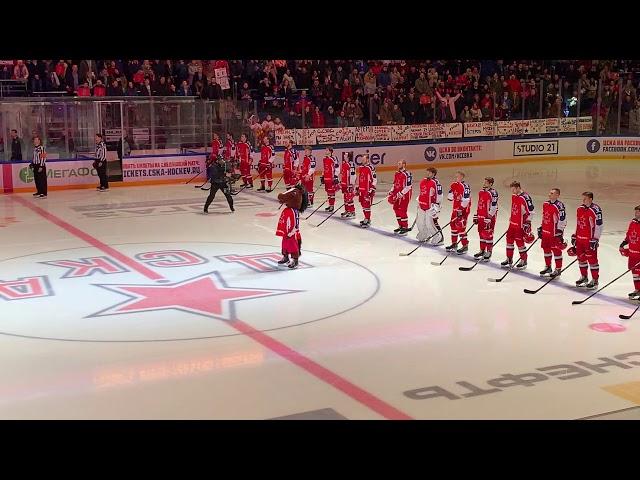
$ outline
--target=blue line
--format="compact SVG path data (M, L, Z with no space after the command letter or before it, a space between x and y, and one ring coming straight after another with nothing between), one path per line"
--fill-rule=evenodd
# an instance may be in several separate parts
M397 235L391 232L374 227L370 227L366 230L372 231L380 235L400 240L413 245L420 243L418 240ZM629 307L635 306L635 304L625 301L621 299L604 294L598 294L599 298L613 304ZM541 283L549 279L543 279L538 275L531 273L512 269L511 274L522 276ZM576 287L565 284L551 282L551 285L576 293ZM505 269L496 264L490 263L483 263L483 265L501 272L507 272ZM280 201L255 192L245 192L251 195L259 197L277 203ZM467 255L455 256L475 264L475 259ZM346 222L334 216L331 219L345 224ZM347 224L362 230L357 224L349 222ZM423 247L432 248L440 248L430 245L423 245ZM323 213L326 217L330 213L320 212L317 213Z

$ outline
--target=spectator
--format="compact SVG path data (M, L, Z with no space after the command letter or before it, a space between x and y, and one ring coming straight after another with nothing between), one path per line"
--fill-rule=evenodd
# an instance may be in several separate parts
M67 69L65 78L65 82L67 91L72 92L76 92L78 87L80 84L80 76L78 70L78 65L72 64L71 69Z
M450 122L456 120L457 114L455 106L455 103L461 96L460 92L453 97L451 97L447 92L443 98L437 90L436 95L441 103L441 109L442 117L444 122ZM443 106L447 108L449 111L444 111Z
M480 108L477 102L474 102L471 109L470 108L471 117L471 121L478 122L482 120L482 113Z
M418 94L425 94L430 90L428 81L426 78L425 73L421 72L418 79L415 82L415 90L416 90Z
M18 60L14 68L13 73L13 78L17 80L28 80L29 76L29 72L27 66L25 65L23 60Z
M93 96L98 97L102 97L106 96L106 89L101 80L97 80L93 92Z
M419 106L418 100L413 92L410 92L405 98L402 104L403 115L405 119L408 124L417 124L417 116L416 116Z
M159 80L154 89L157 95L162 97L170 95L169 94L169 85L167 84L166 77L160 75Z
M107 96L118 96L121 92L121 88L118 81L114 79L110 84L107 89ZM66 87L69 88L71 87Z
M344 109L342 109L339 114L338 118L337 119L337 127L346 127L350 126Z
M640 134L640 101L636 100L633 105L633 108L629 112L629 134L636 136Z
M473 121L473 117L470 110L468 105L464 105L464 107L459 117L460 121L464 123Z
M157 93L152 89L151 84L149 78L145 78L140 88L139 93L140 96L153 96Z
M364 91L365 95L371 95L376 92L377 84L377 77L370 68L364 76Z
M398 104L393 104L392 111L392 124L397 125L402 125L406 122L405 121L399 106Z
M377 78L378 84L384 88L391 85L391 76L386 65L382 69L382 71L378 74Z
M17 130L13 129L11 131L11 154L10 161L22 161L22 142L18 135Z
M327 112L325 116L325 126L329 128L338 126L337 125L338 119L333 107L333 106L329 105L327 109Z
M87 97L91 96L91 91L89 87L88 83L84 82L80 87L79 86L77 92L77 96L82 97Z
M324 128L325 126L325 120L324 116L320 110L318 106L316 106L312 115L311 122L312 128Z
M379 113L380 125L387 125L391 124L393 119L392 116L392 105L390 99L386 98L383 102L382 106L380 108Z
M180 90L179 88L178 92L178 96L192 96L192 92L190 88L186 79L181 82Z

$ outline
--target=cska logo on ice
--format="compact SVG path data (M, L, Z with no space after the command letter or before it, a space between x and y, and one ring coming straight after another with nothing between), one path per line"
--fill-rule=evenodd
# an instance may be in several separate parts
M280 329L325 319L359 307L374 296L380 286L377 277L366 268L343 258L303 250L296 270L284 272L278 261L283 257L278 246L214 242L177 244L129 244L113 246L129 260L107 256L92 247L49 252L0 261L0 304L3 314L0 320L0 333L35 338L100 342L163 341L200 339L239 334L229 322L242 321L259 330ZM337 277L332 274L337 265L348 274ZM339 293L345 291L353 292L348 297Z

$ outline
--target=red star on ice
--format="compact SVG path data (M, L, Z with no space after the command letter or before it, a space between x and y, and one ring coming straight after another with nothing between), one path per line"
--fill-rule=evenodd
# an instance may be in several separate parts
M229 287L218 272L214 271L203 275L172 284L158 285L148 285L98 284L97 286L125 295L130 298L121 303L88 316L89 317L134 313L173 309L223 320L232 320L236 319L234 304L237 301L268 297L273 296L299 292L301 290L267 289L252 289Z

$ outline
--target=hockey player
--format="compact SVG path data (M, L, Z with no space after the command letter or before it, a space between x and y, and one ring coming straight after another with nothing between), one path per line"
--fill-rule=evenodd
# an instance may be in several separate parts
M261 148L261 153L258 167L261 183L261 187L255 191L265 191L265 177L268 181L268 186L267 193L272 191L272 178L273 163L275 159L275 151L274 146L270 145L268 136L263 137L263 145Z
M223 152L223 156L226 162L236 159L236 146L234 138L232 132L227 132L226 140Z
M218 134L214 132L211 147L212 151L211 153L211 157L212 161L215 161L223 148L223 145Z
M341 218L350 218L355 217L355 208L354 203L356 174L356 169L352 152L342 152L342 160L340 168L340 187L343 194L345 208L345 212L341 213Z
M492 254L494 229L496 224L498 208L498 200L499 196L497 192L493 187L494 182L494 178L485 176L482 190L479 193L477 211L473 218L473 223L477 225L480 242L480 251L474 255L474 258L479 259L481 258L483 262L488 262Z
M542 225L537 229L538 236L541 240L541 246L543 250L546 268L540 272L540 276L546 276L555 277L559 275L562 269L563 258L562 257L562 251L567 245L563 237L565 226L566 228L566 214L564 204L559 200L560 192L559 188L553 188L549 193L549 200L543 204L542 219ZM551 264L551 258L553 255L555 262L555 270L552 271Z
M284 153L283 172L283 178L285 185L286 189L293 187L296 183L295 173L297 170L299 165L298 164L299 160L297 151L295 149L292 140L288 140L285 149Z
M634 291L628 294L630 300L631 299L640 300L640 265L638 265L640 262L640 205L635 207L635 216L630 223L624 240L619 247L621 255L628 257L628 268L633 270L632 271L634 287ZM628 245L628 249L624 247Z
M572 235L571 239L572 245L578 258L578 262L581 273L581 277L576 282L576 287L585 287L588 289L594 289L598 287L599 269L597 250L599 245L599 241L603 228L603 216L601 208L593 202L593 192L583 192L583 204L578 207L577 212L577 220L576 233ZM590 267L592 280L588 282L588 267Z
M440 211L443 198L443 189L441 184L437 178L437 169L432 166L427 169L427 177L421 180L420 185L420 192L418 198L417 218L416 225L418 229L417 240L424 241L431 236L429 243L437 246L444 244L444 237L441 232L440 236L435 233L442 230L438 224L438 215Z
M509 226L506 236L506 251L507 259L500 263L502 267L511 267L513 261L514 245L514 240L518 247L520 255L520 261L514 266L518 269L525 269L527 265L527 256L525 242L530 243L535 240L531 232L531 219L534 209L533 202L529 194L522 190L521 185L518 181L513 181L510 185L512 196L511 210Z
M240 173L242 176L244 188L253 188L253 182L251 174L251 168L252 160L251 156L252 150L251 144L247 142L247 138L245 134L242 134L239 141L236 146L237 158L239 162Z
M321 179L328 197L329 206L324 209L328 212L333 212L335 203L335 195L337 187L339 183L338 174L340 167L337 157L333 156L333 147L327 147L327 151L323 159L323 170Z
M363 157L363 162L359 169L358 183L359 201L362 207L365 219L360 222L360 226L363 228L368 228L371 224L371 208L376 190L377 180L375 168L370 162L369 155L365 154Z
M452 244L444 248L448 251L455 250L458 243L458 235L462 246L455 251L459 254L465 254L468 250L468 240L465 233L467 221L471 206L470 188L464 180L465 176L464 172L458 171L455 175L455 181L451 184L448 196L448 200L453 202L450 227L451 229L451 238Z
M314 180L316 165L315 157L312 153L312 146L305 146L305 154L303 159L299 166L298 175L299 180L306 190L308 194L309 202L309 206L313 206L314 194Z
M399 227L393 232L404 237L409 231L407 210L411 199L412 193L412 174L406 170L406 160L400 160L397 165L398 169L394 176L393 188L388 192L387 197L389 202L393 207Z

